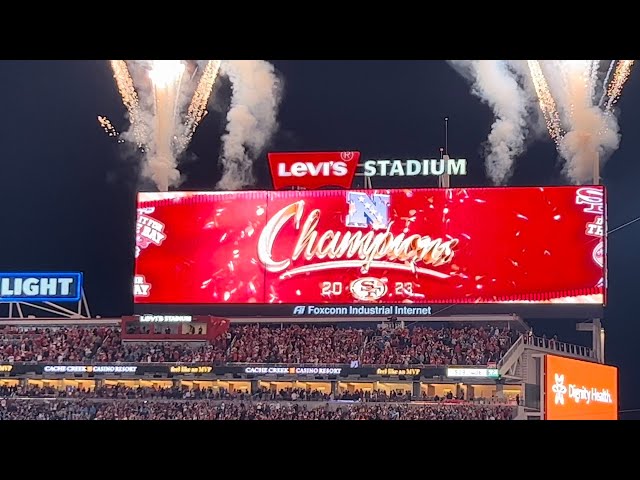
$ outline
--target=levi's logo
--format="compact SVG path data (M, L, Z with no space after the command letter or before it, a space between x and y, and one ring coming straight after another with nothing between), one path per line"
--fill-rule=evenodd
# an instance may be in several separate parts
M360 156L360 152L331 152L269 153L268 157L275 190L294 187L309 189L316 189L331 186L350 189Z
M297 162L289 167L286 163L278 163L278 175L282 177L292 176L303 177L306 175L317 176L343 176L348 173L347 164L344 162L335 162L334 161L317 163L309 162Z

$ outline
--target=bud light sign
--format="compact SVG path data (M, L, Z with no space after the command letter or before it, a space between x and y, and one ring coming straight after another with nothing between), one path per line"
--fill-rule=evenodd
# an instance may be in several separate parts
M0 303L17 302L74 302L79 301L81 297L83 278L82 273L0 273Z

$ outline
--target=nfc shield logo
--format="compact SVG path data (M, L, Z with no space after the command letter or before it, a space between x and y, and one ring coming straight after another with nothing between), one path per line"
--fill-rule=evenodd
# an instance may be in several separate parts
M389 194L374 194L371 196L361 192L347 192L347 202L349 206L349 212L346 218L346 226L356 228L365 228L370 225L375 230L384 229L388 227L390 222L389 220L390 198Z
M555 383L552 387L552 391L555 393L555 397L554 401L556 405L564 405L564 396L567 392L567 387L564 385L565 377L564 375L558 374L556 372L555 377Z
M380 279L373 277L365 277L353 281L350 286L350 290L353 296L358 300L367 302L368 301L377 301L387 293L387 285Z

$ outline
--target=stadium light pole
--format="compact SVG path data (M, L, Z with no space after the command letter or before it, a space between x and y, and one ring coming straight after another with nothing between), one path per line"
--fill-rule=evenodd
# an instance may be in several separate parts
M605 363L605 357L604 347L605 341L605 333L600 318L592 318L590 322L578 323L576 326L577 331L586 331L591 332L592 340L592 347L595 358L599 363ZM593 177L592 179L593 185L601 185L600 168L600 156L596 151L593 161Z
M593 318L593 346L596 350L596 354L599 361L603 363L605 362L604 330L600 318ZM596 152L594 160L594 176L593 180L595 185L601 185L600 164L600 154Z
M448 148L448 117L444 117L444 122L445 144L444 148L440 148L441 160L445 161L449 161ZM438 183L440 188L446 188L446 189L450 188L450 176L446 172L438 177Z

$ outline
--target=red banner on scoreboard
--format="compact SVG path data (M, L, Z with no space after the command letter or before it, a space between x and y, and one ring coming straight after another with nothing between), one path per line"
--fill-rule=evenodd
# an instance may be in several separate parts
M489 303L513 302L603 304L605 281L604 192L601 187L530 187L522 188L501 188L343 191L339 190L266 192L166 193L141 193L139 199L136 256L135 302L143 304L293 304L413 303L428 304Z

